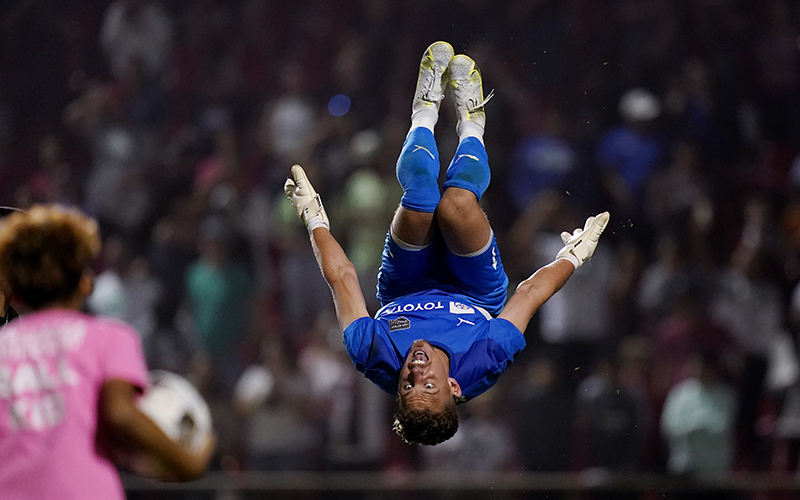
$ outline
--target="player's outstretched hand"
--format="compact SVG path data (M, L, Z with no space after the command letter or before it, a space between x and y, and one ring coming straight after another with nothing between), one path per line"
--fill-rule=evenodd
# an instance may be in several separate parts
M297 213L304 221L309 231L319 227L330 228L329 220L321 201L320 197L316 192L307 177L302 167L298 165L294 165L291 170L291 177L287 179L284 188L285 195L292 203Z
M573 233L564 232L560 235L565 245L557 254L556 259L567 259L577 268L591 258L596 248L600 236L607 225L610 216L608 211L588 218L583 228L576 228Z

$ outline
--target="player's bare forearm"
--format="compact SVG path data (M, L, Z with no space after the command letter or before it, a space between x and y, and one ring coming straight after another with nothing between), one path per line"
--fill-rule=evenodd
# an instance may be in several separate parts
M523 333L526 328L530 319L539 307L543 304L565 284L575 270L589 260L595 251L600 236L603 232L608 223L610 216L607 211L588 218L583 228L577 228L571 233L566 231L561 233L561 238L565 246L557 253L555 261L541 268L530 277L521 283L498 317L510 321Z
M553 295L563 287L574 271L574 265L565 259L557 259L557 260L541 268L519 285L501 312L498 317L508 320L524 333L533 314Z
M195 455L170 438L136 406L135 399L137 388L126 381L113 379L106 382L102 387L100 411L103 420L117 437L134 444L139 449L153 456L166 465L168 475L160 479L181 480L181 481L193 479L205 472L213 452L214 445L213 438L207 445L205 449Z
M291 175L284 185L284 192L297 212L298 216L304 221L309 231L312 247L320 269L332 292L337 316L342 331L355 320L368 315L366 304L359 285L356 270L339 244L329 231L330 224L320 197L313 188L303 168L298 165L293 165Z
M311 242L319 266L323 276L332 290L334 303L338 320L343 331L355 320L369 315L358 279L355 267L347 257L344 251L328 229L324 227L317 227L311 233Z

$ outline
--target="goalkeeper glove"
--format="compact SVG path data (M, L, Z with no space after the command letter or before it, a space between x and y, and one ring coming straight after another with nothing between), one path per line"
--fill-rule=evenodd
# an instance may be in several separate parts
M284 186L284 192L286 196L292 203L297 213L302 219L306 225L309 232L318 227L323 227L330 229L329 220L323 206L319 195L314 189L307 177L302 167L298 165L294 165L291 170L291 177L288 178Z
M585 262L590 259L596 248L600 236L604 230L609 220L609 213L605 212L595 216L589 217L586 221L583 229L579 228L575 229L573 233L564 232L560 235L565 246L557 253L556 259L566 259L570 261L576 269Z

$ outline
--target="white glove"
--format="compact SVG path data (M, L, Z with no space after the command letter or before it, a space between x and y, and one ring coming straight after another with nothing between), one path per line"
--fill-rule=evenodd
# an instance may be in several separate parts
M305 223L309 232L318 227L330 228L329 220L321 201L320 196L316 192L307 177L302 167L298 165L294 165L291 170L291 177L285 182L284 189L285 194L292 203L297 213Z
M576 228L573 233L564 232L560 235L565 245L557 254L556 259L566 259L570 261L576 269L585 262L590 259L596 248L600 236L607 225L610 216L608 211L588 218L583 228Z

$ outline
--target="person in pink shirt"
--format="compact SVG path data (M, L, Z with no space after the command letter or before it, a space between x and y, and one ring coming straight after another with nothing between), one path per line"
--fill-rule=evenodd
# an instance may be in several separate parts
M146 365L139 336L133 328L117 320L86 315L80 309L94 286L90 264L98 254L100 242L96 223L79 212L50 206L35 206L29 211L10 214L0 226L0 279L4 288L12 291L15 304L24 305L26 313L7 325L0 335L0 497L6 500L58 498L63 499L125 499L125 494L116 468L110 457L115 445L149 454L161 462L167 472L162 479L187 480L201 475L206 469L213 450L213 437L200 453L194 454L166 436L136 405L136 398L148 384Z

